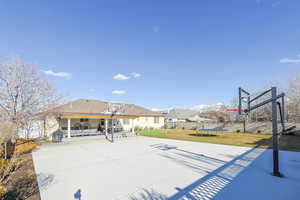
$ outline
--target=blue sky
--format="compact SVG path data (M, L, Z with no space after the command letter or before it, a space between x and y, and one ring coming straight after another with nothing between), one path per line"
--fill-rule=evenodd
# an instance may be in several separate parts
M238 86L243 86L252 90L257 90L275 81L283 83L300 72L300 0L228 0L224 1L210 0L138 0L82 1L78 0L52 1L29 0L25 1L0 0L0 56L2 61L12 56L19 56L25 61L34 63L45 76L52 81L60 91L69 93L70 99L83 98L93 98L103 100L133 103L152 108L188 107L200 104L207 104L221 102L228 103L237 92Z

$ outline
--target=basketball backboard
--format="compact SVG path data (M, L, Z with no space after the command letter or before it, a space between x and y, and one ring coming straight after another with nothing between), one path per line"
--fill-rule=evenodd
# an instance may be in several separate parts
M120 114L124 113L124 111L125 105L121 103L108 103L108 112L114 114Z
M250 110L250 93L241 88L239 88L239 105L238 110L239 114L248 114Z

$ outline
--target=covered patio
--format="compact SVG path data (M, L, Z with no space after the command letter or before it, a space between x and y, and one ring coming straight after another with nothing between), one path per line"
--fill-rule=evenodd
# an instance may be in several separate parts
M134 133L134 120L139 116L129 115L117 115L111 116L113 115L93 114L64 114L58 119L59 123L59 127L64 133L65 137L71 138L72 137L82 136L101 135L107 135L113 133L111 132L118 133L124 131L130 132Z

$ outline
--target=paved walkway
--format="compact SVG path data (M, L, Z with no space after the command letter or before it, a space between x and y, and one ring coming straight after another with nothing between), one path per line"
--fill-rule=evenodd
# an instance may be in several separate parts
M286 152L281 152L281 169L286 177L282 179L271 176L272 162L272 152L268 150L202 143L142 137L142 136L119 139L114 143L110 143L106 140L84 140L62 144L44 145L38 150L33 153L35 168L38 175L39 186L42 200L52 200L56 199L71 200L77 199L86 200L141 200L214 199L276 199L299 199L300 193L300 153Z

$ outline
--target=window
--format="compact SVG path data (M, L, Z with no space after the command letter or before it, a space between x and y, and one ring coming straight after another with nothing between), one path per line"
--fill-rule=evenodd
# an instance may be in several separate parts
M123 119L123 124L125 125L129 125L129 119Z
M157 124L159 123L159 117L154 117L154 123Z
M102 126L106 125L105 124L105 120L103 119L101 119L100 124Z
M86 118L82 118L81 117L80 122L88 122L88 119Z
M81 128L81 129L86 130L90 128L90 124L89 123L85 123Z

